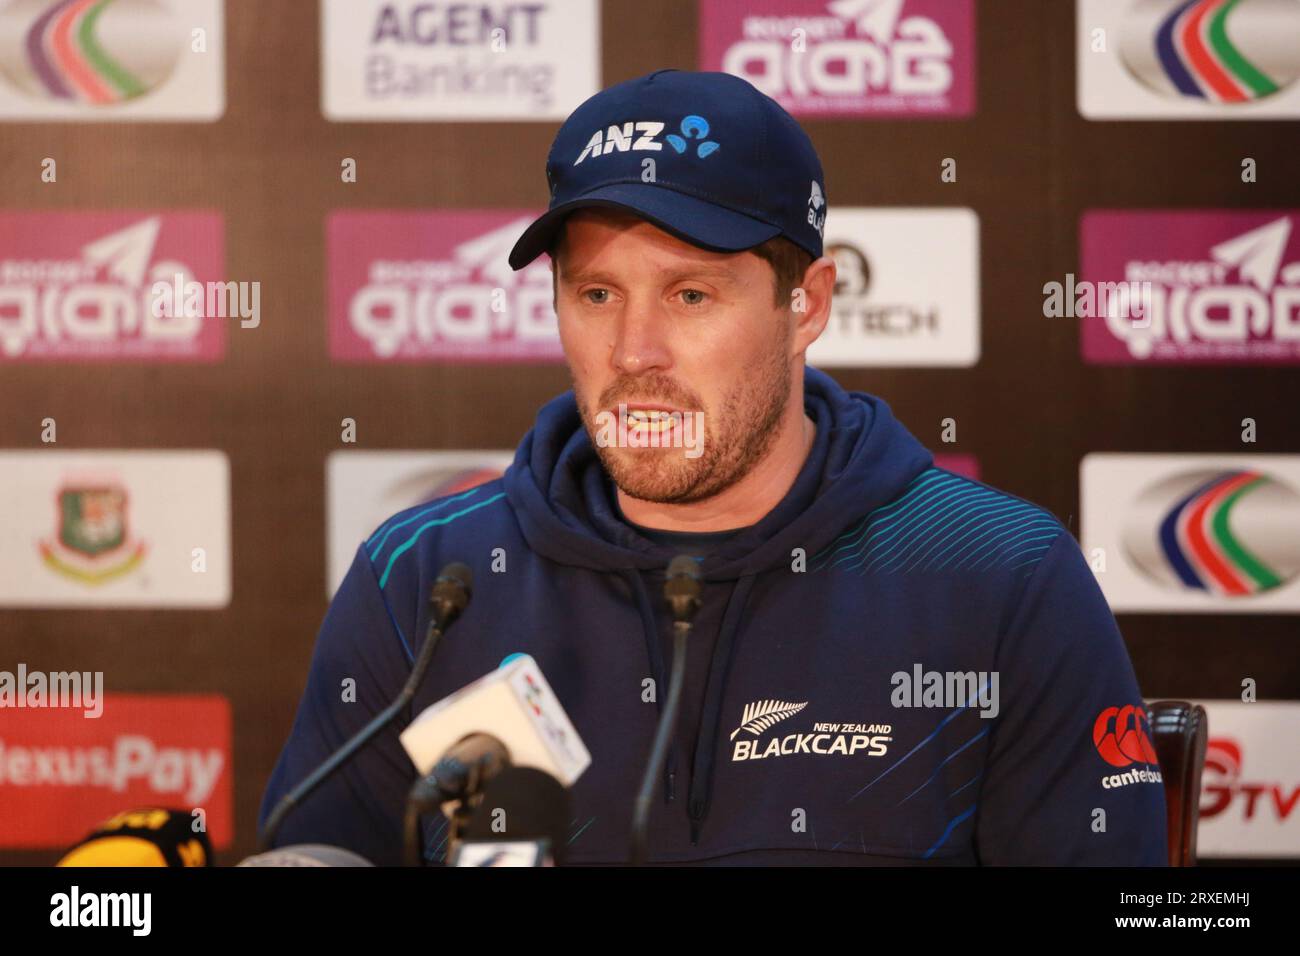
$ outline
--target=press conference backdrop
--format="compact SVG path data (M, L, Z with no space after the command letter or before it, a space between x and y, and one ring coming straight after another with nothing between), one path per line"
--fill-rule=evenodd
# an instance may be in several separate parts
M542 162L560 118L598 88L663 67L735 71L776 97L807 127L826 165L827 241L841 271L835 316L810 358L850 388L878 393L945 464L1051 508L1078 536L1121 623L1145 697L1209 701L1211 728L1200 843L1205 858L1300 858L1300 420L1295 409L1300 377L1300 4L1294 0L1051 0L710 0L429 4L406 0L116 0L107 4L0 0L0 671L29 688L32 673L103 674L102 712L32 706L0 709L0 863L45 863L113 812L141 804L200 806L223 863L252 851L260 796L294 713L326 602L356 544L391 511L498 474L542 403L567 387L542 263L513 275L504 255L522 223L548 200ZM1140 318L1117 307L1128 281L1149 283ZM1178 532L1190 518L1215 531L1209 537Z

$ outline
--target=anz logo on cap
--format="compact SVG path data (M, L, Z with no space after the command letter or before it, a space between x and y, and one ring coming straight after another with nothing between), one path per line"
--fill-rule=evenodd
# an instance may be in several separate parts
M665 144L658 139L665 127L665 123L653 121L631 121L594 132L574 162L574 167L586 159L606 155L612 152L643 151L661 151ZM679 133L670 133L664 138L671 149L680 154L688 153L692 142L696 143L695 154L701 158L709 157L720 148L720 144L707 138L711 127L704 117L692 114L682 119Z

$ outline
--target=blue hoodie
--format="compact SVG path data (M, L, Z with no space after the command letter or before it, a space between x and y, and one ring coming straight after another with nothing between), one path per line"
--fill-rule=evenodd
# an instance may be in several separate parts
M930 454L873 395L845 392L826 374L807 368L804 407L817 426L814 446L789 493L770 513L702 558L703 601L690 639L681 719L649 823L650 860L669 863L1162 865L1166 862L1165 801L1139 690L1118 628L1074 539L1052 515L1028 502L936 467ZM401 512L382 524L361 547L322 624L300 710L262 802L262 820L277 799L397 695L428 624L427 594L441 567L458 559L474 570L475 598L439 648L412 714L492 670L514 651L534 656L593 757L572 790L574 813L564 850L574 864L626 861L633 802L666 693L672 631L661 589L672 550L643 536L623 519L570 392L545 405L502 479ZM381 864L400 861L402 808L415 772L397 739L404 722L376 741L288 817L277 844L321 842L347 847ZM445 823L426 827L426 858L445 857ZM356 702L341 702L345 679L356 679Z

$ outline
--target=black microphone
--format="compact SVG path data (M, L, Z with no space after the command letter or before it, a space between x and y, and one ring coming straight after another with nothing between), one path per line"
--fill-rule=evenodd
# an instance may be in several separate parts
M434 767L427 778L435 782L444 800L463 799L477 794L485 784L503 769L512 764L507 747L501 740L487 733L476 732L468 735L448 750Z
M289 813L302 801L401 714L410 704L431 663L433 654L444 632L462 613L472 597L472 573L469 567L458 561L443 567L431 590L430 603L433 612L426 638L406 683L395 700L328 758L312 773L281 799L268 819L259 839L259 851L271 850L275 836Z
M534 767L506 767L488 783L462 835L449 845L448 862L453 866L539 866L560 863L571 814L570 797L567 789L553 776Z
M680 708L686 661L686 645L693 616L699 609L701 588L697 561L688 555L679 555L669 563L663 594L673 617L674 640L672 669L669 681L668 696L659 721L650 757L635 804L631 836L631 863L635 866L644 865L646 856L646 836L649 810L656 782L662 770L676 725Z
M435 581L431 590L430 603L434 611L434 619L440 631L448 626L462 614L472 597L472 572L468 566L460 562L453 562L444 567Z
M664 589L664 595L672 613L675 628L683 624L689 629L690 622L700 605L700 594L699 565L695 559L686 555L679 555L669 563Z
M466 814L468 801L482 792L486 784L511 764L510 755L504 743L489 734L474 733L466 736L446 751L429 773L416 781L409 792L404 820L404 853L407 866L417 867L423 864L420 816L447 802L459 801ZM456 824L459 818L453 815L452 824Z

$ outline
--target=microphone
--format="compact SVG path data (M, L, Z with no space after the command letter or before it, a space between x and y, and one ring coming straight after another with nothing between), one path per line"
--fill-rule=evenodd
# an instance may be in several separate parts
M486 783L511 764L509 752L504 743L494 736L483 733L475 733L467 736L455 745L441 758L427 777L442 796L442 802L455 799L463 799L478 793Z
M237 864L237 868L248 867L270 868L289 867L373 867L372 863L354 852L338 847L321 844L300 844L281 848L249 857Z
M650 756L635 803L632 825L630 859L633 866L644 865L646 857L646 837L649 811L655 784L661 773L679 715L685 671L687 638L691 628L691 622L701 603L698 563L689 555L678 555L669 563L664 589L664 597L673 618L674 645L667 700L661 714Z
M672 613L675 629L682 624L689 628L691 620L701 604L700 594L699 565L695 559L687 555L678 555L669 563L664 589L664 595Z
M532 767L506 767L489 782L462 838L453 845L448 856L449 865L459 867L508 866L545 866L558 864L571 814L569 793L561 783L549 774Z
M432 615L424 643L405 684L396 699L280 800L267 820L259 839L259 850L266 851L272 847L275 836L289 813L403 712L410 704L431 663L433 654L447 628L457 619L467 606L472 596L472 573L469 567L458 561L445 566L433 584L430 597Z
M476 733L464 738L450 749L438 762L429 774L418 779L409 792L404 820L404 855L408 866L417 867L422 864L420 829L420 816L449 801L459 801L462 806L481 792L486 783L511 764L509 754L502 741L488 734Z
M569 787L591 763L591 757L534 659L528 654L511 655L500 667L425 709L400 735L401 743L421 777L429 774L438 762L469 736L489 734L502 744L511 764L542 769Z
M460 616L468 605L472 594L472 572L468 566L460 562L452 562L444 567L435 581L431 591L430 603L434 611L434 618L440 631L444 629Z
M405 855L408 865L421 865L419 815L447 802L459 799L462 808L449 815L454 826L464 821L466 806L489 780L511 766L538 768L565 786L569 786L590 766L591 756L532 656L525 654L511 654L500 667L427 708L399 735L403 746L420 776L410 792L404 824Z
M60 867L203 867L212 865L212 848L206 831L195 832L192 828L193 815L188 811L157 808L144 808L123 812L104 822L86 838L72 848L56 865Z

